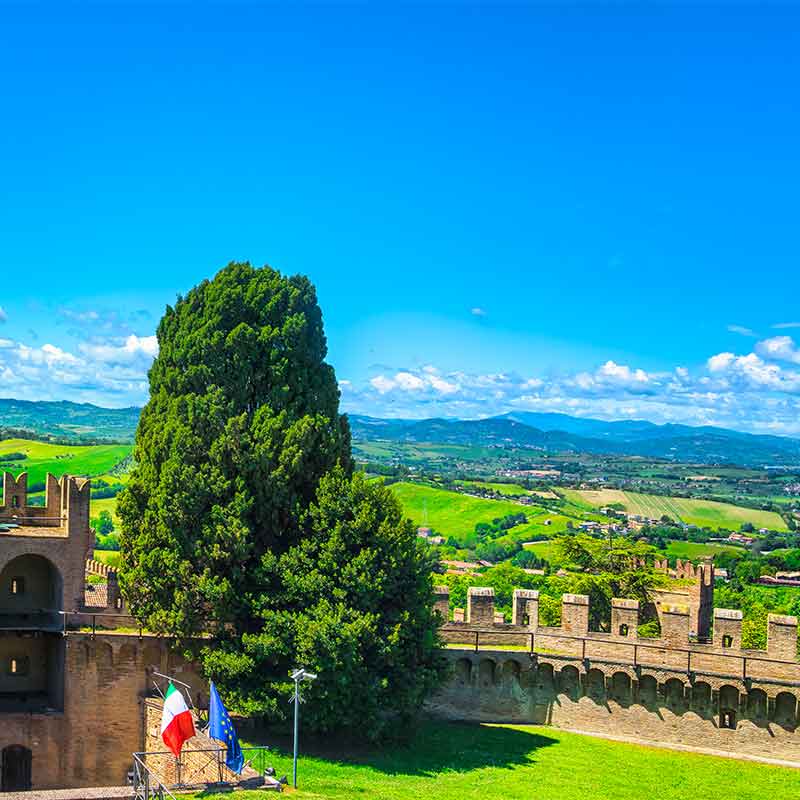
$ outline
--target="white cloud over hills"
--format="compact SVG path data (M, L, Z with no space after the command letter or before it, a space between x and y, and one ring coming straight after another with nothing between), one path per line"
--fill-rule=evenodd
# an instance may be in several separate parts
M511 410L555 411L607 419L642 418L657 422L717 425L755 432L800 435L800 347L791 336L780 335L756 341L750 353L721 352L711 355L703 364L656 371L608 360L593 369L570 373L529 375L509 372L483 373L442 369L430 364L420 367L377 368L361 382L340 374L343 409L347 411L382 416L419 418L437 416L471 418L489 416ZM70 348L48 343L34 345L10 338L0 338L0 396L34 400L63 399L109 406L141 405L147 400L147 372L158 350L156 337L116 331L105 336L80 339Z
M609 360L591 371L545 376L526 376L513 373L473 374L460 371L442 371L431 365L418 369L382 370L363 387L343 381L342 392L345 410L379 416L408 417L452 416L465 417L487 416L511 410L553 411L609 419L638 418L654 421L719 426L764 433L800 435L800 366L800 348L789 336L779 336L757 342L753 352L742 354L723 352L710 356L705 363L694 368L679 366L669 371L653 372Z

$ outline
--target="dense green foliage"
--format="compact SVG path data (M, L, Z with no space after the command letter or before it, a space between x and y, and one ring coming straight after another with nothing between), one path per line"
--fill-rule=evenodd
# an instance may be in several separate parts
M438 800L468 800L544 798L548 800L642 800L653 796L663 800L685 800L696 797L720 797L744 800L795 796L797 770L736 760L616 742L546 727L501 725L472 725L429 722L422 726L414 740L402 747L358 749L340 741L304 742L298 772L298 800L351 800L356 797L371 800L406 800L411 797ZM277 749L272 735L264 740L271 748L266 760L275 767L277 775L291 774L291 749L288 743ZM262 791L236 793L239 800L261 800ZM205 791L200 796L220 800L232 796Z
M437 575L437 582L449 586L451 607L465 607L468 587L473 586L493 587L495 591L495 606L510 622L513 590L517 588L539 589L540 593L540 624L545 625L557 625L560 621L561 596L565 593L587 594L590 598L590 625L595 630L608 630L611 616L611 598L616 597L639 599L643 605L649 600L649 591L664 583L664 577L653 570L654 549L645 544L632 543L624 539L616 539L612 542L579 534L558 536L555 542L562 561L573 569L562 575L531 575L512 563L506 562L490 568L476 575Z
M438 681L429 563L388 490L352 476L348 425L338 411L339 393L333 369L325 362L326 344L314 287L305 277L287 278L272 270L233 263L169 307L158 328L159 355L150 372L151 399L141 414L134 453L135 467L117 508L122 522L122 587L132 610L150 630L167 633L187 643L199 633L211 633L214 640L199 652L207 673L239 710L281 718L287 714L288 671L298 664L319 672L305 720L318 730L352 728L377 737L402 714L415 713L428 689Z

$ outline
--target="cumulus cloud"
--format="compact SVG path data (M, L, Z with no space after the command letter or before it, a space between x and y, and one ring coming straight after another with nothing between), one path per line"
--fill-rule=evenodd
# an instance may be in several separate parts
M800 350L790 336L777 336L760 341L756 346L756 351L765 358L793 363L800 364Z
M721 426L760 432L800 435L800 370L793 368L798 348L784 337L773 337L782 341L763 340L750 353L719 352L693 368L683 364L663 373L608 359L592 370L546 375L520 375L513 373L472 373L462 370L446 371L429 364L418 369L407 368L392 370L385 367L365 384L351 383L343 399L345 410L379 416L480 418L514 410L555 411L605 419L648 419L655 422Z
M147 371L157 353L156 336L142 337L131 335L124 339L111 339L105 342L81 343L73 352L49 342L37 347L11 338L0 339L0 378L4 395L30 400L63 399L95 403L108 406L137 405L146 403L148 390Z

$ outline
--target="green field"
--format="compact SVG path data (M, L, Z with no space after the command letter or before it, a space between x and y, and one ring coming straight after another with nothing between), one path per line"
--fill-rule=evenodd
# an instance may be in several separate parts
M488 798L563 800L683 800L701 795L749 800L795 796L800 776L796 770L728 759L620 743L539 726L457 724L458 723L425 723L411 744L359 750L330 742L324 745L303 744L298 769L298 798L341 800L359 797L378 800L406 800L412 798L443 800L484 800ZM279 776L292 774L288 748L275 748L274 739L264 742L273 748L267 757ZM262 798L262 791L235 793L242 800ZM204 791L197 797L231 797Z
M565 497L577 504L597 508L614 503L621 503L627 512L651 518L659 518L664 515L686 524L715 529L722 528L738 530L743 523L750 522L757 528L766 528L778 531L786 531L787 527L783 519L776 513L740 507L730 504L713 501L659 496L609 489L599 490L561 490Z
M741 556L748 551L744 548L713 543L697 543L684 541L670 540L664 552L667 556L685 559L697 559L724 553Z
M90 514L92 518L97 518L102 511L109 511L116 525L118 518L116 514L117 497L111 497L111 498L93 499L91 500L90 509Z
M542 541L532 542L525 547L531 550L535 553L537 557L542 558L550 562L551 566L556 566L562 561L559 553L557 544L554 541Z
M132 445L97 445L93 446L73 445L58 445L23 439L8 439L0 441L0 469L12 472L16 475L23 472L28 472L28 486L44 482L47 472L53 473L57 477L67 474L83 476L100 476L105 474L131 453ZM26 456L24 460L3 461L3 454L21 453ZM109 482L119 479L109 478Z
M508 500L490 500L413 483L396 483L390 487L401 502L405 512L417 525L427 525L443 535L461 540L473 533L476 523L489 522L496 518L511 514L525 513L529 522L510 529L516 539L523 540L538 534L550 535L565 530L568 518L550 512L538 506L525 506ZM543 523L548 518L552 524L547 526Z
M95 560L100 561L112 567L116 567L119 566L120 560L120 551L104 550L99 550L95 549L93 555Z
M494 491L500 494L507 495L528 495L532 492L519 484L509 483L503 483L479 481L472 481L458 480L454 482L458 485L469 486Z

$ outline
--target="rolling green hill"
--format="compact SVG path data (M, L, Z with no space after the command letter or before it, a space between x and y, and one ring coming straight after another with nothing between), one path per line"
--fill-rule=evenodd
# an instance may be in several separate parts
M17 438L0 440L0 471L8 471L16 475L27 471L29 488L34 488L43 483L49 471L57 477L68 474L92 477L105 475L130 454L132 449L131 445L69 445L53 444ZM3 456L20 456L25 457L8 459ZM119 480L113 477L109 480Z
M439 533L464 541L474 530L476 524L512 514L525 513L529 522L515 527L508 532L518 541L540 534L550 535L565 530L568 517L553 513L539 506L525 506L509 500L490 500L412 483L394 483L391 488L402 504L405 512L417 525L426 525L432 527ZM551 525L544 525L549 518Z
M612 489L595 490L562 490L563 496L578 504L582 503L588 507L597 508L614 503L621 503L629 513L655 518L666 515L675 520L691 525L715 529L722 528L738 530L743 523L751 523L757 528L766 528L778 531L786 531L787 527L783 519L777 513L746 508L730 504L713 501L649 495Z

